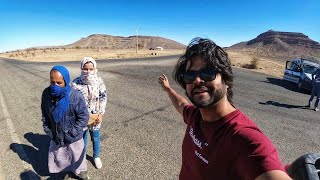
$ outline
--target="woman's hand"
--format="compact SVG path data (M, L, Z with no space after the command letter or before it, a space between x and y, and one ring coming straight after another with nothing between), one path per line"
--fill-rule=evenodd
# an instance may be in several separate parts
M100 114L98 114L97 119L96 118L95 122L92 123L93 127L94 126L102 122L102 115Z

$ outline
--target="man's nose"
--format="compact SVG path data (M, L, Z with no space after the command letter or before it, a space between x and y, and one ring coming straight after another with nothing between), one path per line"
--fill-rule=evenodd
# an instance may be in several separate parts
M201 79L199 75L197 75L193 83L195 84L199 84L204 82L205 81Z

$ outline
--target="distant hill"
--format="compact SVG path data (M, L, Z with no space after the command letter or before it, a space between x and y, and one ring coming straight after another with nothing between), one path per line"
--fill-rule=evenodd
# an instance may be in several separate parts
M262 56L291 58L294 57L300 57L312 59L320 59L320 44L317 42L312 40L307 36L302 33L290 32L282 32L270 30L259 35L255 38L251 40L244 42L238 43L226 49L235 50L248 51L254 54Z
M96 47L111 49L127 49L136 48L137 44L137 38L138 40L138 45L139 49L154 49L159 46L165 49L185 49L186 46L173 40L168 39L160 37L150 36L130 36L128 37L116 36L100 34L94 34L87 37L83 38L80 39L80 40L73 43L65 46L66 47L89 47L98 48Z

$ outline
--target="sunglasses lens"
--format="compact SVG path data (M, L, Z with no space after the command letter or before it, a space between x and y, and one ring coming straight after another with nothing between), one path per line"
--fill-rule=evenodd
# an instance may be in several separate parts
M215 79L216 77L216 73L215 71L210 69L205 69L207 70L198 71L200 72L196 71L187 71L183 76L183 80L186 84L190 84L193 83L199 73L201 79L205 81L211 81Z
M214 71L210 69L206 69L208 70L204 70L200 72L200 78L204 80L205 81L211 81L215 79L216 75L215 71Z
M195 79L196 77L196 73L193 71L188 71L184 74L183 79L183 81L187 84L188 84L192 83Z

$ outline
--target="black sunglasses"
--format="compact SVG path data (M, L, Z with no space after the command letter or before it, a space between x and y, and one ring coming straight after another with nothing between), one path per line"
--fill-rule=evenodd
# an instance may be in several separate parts
M183 73L183 80L186 84L190 84L193 83L197 76L199 75L202 80L207 81L213 81L216 77L217 71L216 71L212 69L202 69L204 70L196 71L186 71L184 75Z

